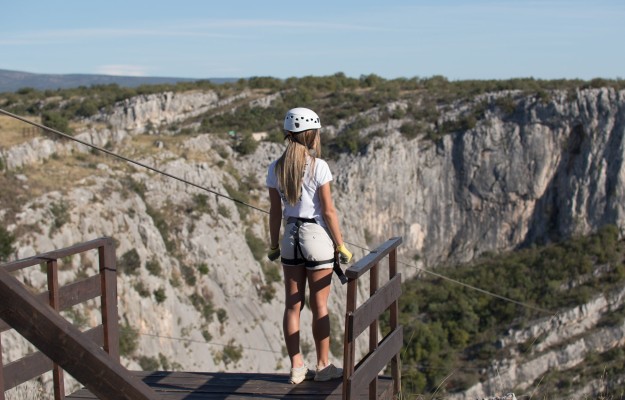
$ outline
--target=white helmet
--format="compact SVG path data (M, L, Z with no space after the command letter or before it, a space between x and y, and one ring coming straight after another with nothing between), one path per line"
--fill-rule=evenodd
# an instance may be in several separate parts
M307 108L298 107L292 109L287 112L284 122L284 130L292 132L300 132L312 129L320 129L321 127L320 120L317 114L313 111Z

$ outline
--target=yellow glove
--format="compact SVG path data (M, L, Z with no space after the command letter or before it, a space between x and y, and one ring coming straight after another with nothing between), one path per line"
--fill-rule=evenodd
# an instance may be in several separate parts
M274 248L270 248L270 249L267 256L270 261L273 261L279 258L281 254L279 245Z
M342 264L346 264L350 261L352 257L352 253L343 245L345 244L340 244L342 245L337 246L337 250L339 253L339 259Z

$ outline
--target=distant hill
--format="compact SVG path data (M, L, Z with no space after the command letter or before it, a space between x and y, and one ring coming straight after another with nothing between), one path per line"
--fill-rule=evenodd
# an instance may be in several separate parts
M22 88L28 87L40 90L70 88L82 86L88 87L94 85L118 84L123 87L136 87L141 85L162 84L171 84L179 82L191 82L201 80L208 80L215 83L223 83L235 81L235 78L209 78L203 79L164 77L149 77L119 76L88 74L40 74L18 71L6 70L0 69L0 93L5 92L14 92Z

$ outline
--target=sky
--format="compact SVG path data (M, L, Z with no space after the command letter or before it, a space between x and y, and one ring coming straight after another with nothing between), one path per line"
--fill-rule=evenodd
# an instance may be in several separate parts
M326 76L341 72L350 77L374 74L387 79L444 76L451 80L532 77L538 79L625 79L625 0L424 0L297 1L189 0L114 0L100 1L78 0L5 0L0 8L0 69L49 74L95 74L192 78L245 78L255 76L268 76L282 79L307 76Z

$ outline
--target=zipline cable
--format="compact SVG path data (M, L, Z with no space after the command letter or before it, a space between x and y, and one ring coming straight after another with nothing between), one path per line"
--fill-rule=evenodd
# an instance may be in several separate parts
M92 148L128 162L142 167L152 171L166 176L197 188L211 193L264 213L268 213L268 212L253 205L199 185L153 167L143 163L118 154L106 149L84 141L62 132L35 122L31 121L2 109L0 109L0 113L19 120L42 129L56 134L73 141Z
M525 307L546 314L552 315L555 313L550 310L538 307L512 299L477 287L440 274L404 261L398 260L399 263L405 266L414 268L425 273L462 286L479 292L486 295L490 296ZM370 252L371 250L367 248L345 241L349 244L366 252Z
M231 344L215 343L214 342L198 340L195 339L176 337L156 334L145 332L138 332L139 335L157 338L183 342L217 346L224 347L232 346ZM271 350L244 346L239 346L241 349L248 350L264 352L276 354L282 354L282 351Z
M131 163L197 188L248 207L269 215L269 212L256 206L207 188L143 163L118 154L106 149L46 126L29 120L0 108L0 113L10 117L53 133L86 146ZM547 314L554 315L554 312L549 310L538 307L499 295L454 279L405 262L397 260L400 264L415 268L426 273L481 293L490 296ZM344 241L348 244L369 253L371 250L365 247L346 241Z

